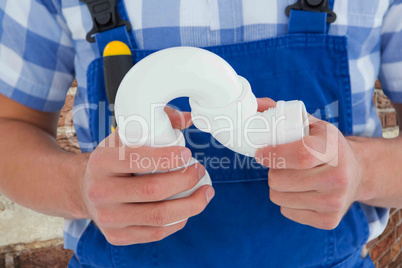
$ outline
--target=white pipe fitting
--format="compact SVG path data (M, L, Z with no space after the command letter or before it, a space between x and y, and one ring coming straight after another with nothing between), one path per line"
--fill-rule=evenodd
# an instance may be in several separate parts
M299 140L304 136L309 134L309 127L307 113L302 101L277 102L277 106L262 113L257 112L257 101L247 80L239 76L227 62L215 54L203 49L192 47L176 47L166 49L153 53L136 64L126 75L121 83L116 96L115 107L115 114L121 141L128 146L137 146L144 145L158 147L162 147L178 145L185 146L183 135L179 130L174 130L164 109L167 103L178 97L189 97L190 101L192 119L196 127L202 131L210 133L221 143L232 150L241 154L254 157L257 149L269 145L274 145L288 143ZM187 196L203 185L212 183L206 171L205 177L190 191L175 196L169 199ZM198 160L192 159L191 164Z

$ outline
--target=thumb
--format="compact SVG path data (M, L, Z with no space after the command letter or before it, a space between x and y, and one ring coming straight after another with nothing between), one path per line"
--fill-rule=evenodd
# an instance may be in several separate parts
M175 128L181 130L189 127L193 124L191 118L191 113L189 112L181 112L171 107L167 106L166 106L164 110L168 116L171 122L173 128Z

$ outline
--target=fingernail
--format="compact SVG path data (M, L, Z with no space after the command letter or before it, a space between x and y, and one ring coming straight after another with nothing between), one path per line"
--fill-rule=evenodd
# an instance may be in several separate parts
M181 149L181 154L182 160L184 164L188 163L190 161L192 154L191 156L191 151L189 149L185 148Z
M214 197L215 193L213 188L211 187L209 187L206 192L206 196L207 202L208 204L213 197Z
M258 164L259 163L261 164L262 163L263 155L262 150L258 150L255 155L255 158Z
M206 172L204 167L201 165L197 165L197 168L199 180L201 180L204 176Z

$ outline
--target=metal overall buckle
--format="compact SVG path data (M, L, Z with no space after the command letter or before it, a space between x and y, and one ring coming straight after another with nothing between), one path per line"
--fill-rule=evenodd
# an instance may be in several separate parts
M86 36L86 40L91 43L95 42L94 34L102 32L122 26L126 26L127 31L131 31L131 24L127 21L122 19L119 14L117 10L117 0L79 0L84 3L88 5L88 7L92 17L93 23L93 28L88 32Z
M286 10L285 11L287 16L290 16L290 13L291 9L306 11L320 12L324 12L327 13L327 23L331 23L335 22L336 18L337 18L336 13L332 11L329 7L329 1L327 0L298 0L295 4L287 6Z

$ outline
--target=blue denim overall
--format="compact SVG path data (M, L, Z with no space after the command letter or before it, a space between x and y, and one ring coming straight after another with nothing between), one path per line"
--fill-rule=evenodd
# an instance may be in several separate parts
M71 260L70 267L277 267L374 267L370 258L361 258L361 250L369 235L367 221L358 203L353 204L337 228L329 231L321 230L294 222L281 215L279 207L270 201L267 180L267 169L256 164L254 159L238 155L218 145L209 134L201 133L193 127L183 132L193 153L208 170L216 192L215 197L200 215L190 218L184 229L158 242L126 246L110 245L94 223L90 223L79 241L76 254ZM204 48L225 59L239 75L245 77L250 83L256 97L269 97L275 100L303 100L309 113L335 124L346 136L352 133L351 95L346 36L328 36L325 13L291 10L288 35L257 41ZM155 51L136 49L133 35L126 32L124 26L96 35L97 42L101 52L108 41L122 40L131 46L134 64ZM96 104L106 101L102 63L102 57L92 62L88 70L88 93L91 102ZM90 115L92 141L98 142L108 135L110 122L99 122L98 118L108 118L110 111L101 112L92 108ZM189 110L188 99L181 98L171 103L181 110ZM231 164L219 168L211 161L227 158ZM122 18L128 20L121 0L118 9ZM206 145L197 149L190 143Z

